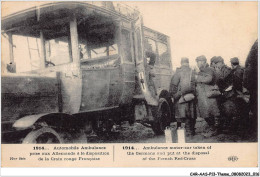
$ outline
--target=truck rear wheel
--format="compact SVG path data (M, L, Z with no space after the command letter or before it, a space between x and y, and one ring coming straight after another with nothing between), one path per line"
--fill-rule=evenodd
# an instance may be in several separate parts
M23 142L23 144L58 144L63 142L61 138L57 132L53 129L48 127L42 127L42 128L31 131L24 139Z
M164 134L165 127L166 128L169 124L170 123L169 121L171 117L171 112L169 104L165 98L160 98L159 102L159 106L157 112L156 118L154 122L152 124L152 128L155 134L157 135Z

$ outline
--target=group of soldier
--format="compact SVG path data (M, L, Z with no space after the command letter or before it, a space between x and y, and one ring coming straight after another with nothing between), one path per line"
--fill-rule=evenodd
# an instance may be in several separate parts
M210 136L217 135L228 129L231 130L233 117L235 117L240 123L236 129L247 124L245 122L249 116L249 104L247 99L248 91L243 85L244 69L240 66L239 59L236 57L230 59L232 68L225 65L224 60L221 56L215 56L211 58L209 65L205 56L203 55L196 58L196 60L199 71L197 72L189 66L189 59L185 57L181 59L181 67L176 69L176 71L172 77L170 85L170 94L174 101L175 117L179 127L181 123L185 123L186 136L191 136L195 135L195 130L196 118L199 117L204 118L210 128Z

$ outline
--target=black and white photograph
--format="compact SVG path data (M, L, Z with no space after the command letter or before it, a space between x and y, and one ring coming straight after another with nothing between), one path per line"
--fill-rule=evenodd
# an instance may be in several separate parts
M254 2L216 2L154 2L66 1L37 1L2 2L1 33L1 141L2 145L14 144L83 144L143 143L167 144L172 143L220 143L258 143L258 3Z

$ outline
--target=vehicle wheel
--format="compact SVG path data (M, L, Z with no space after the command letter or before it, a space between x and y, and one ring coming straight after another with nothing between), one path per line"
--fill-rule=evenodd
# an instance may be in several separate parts
M157 135L164 134L164 132L165 128L169 125L170 121L169 121L171 117L171 112L170 107L166 99L164 98L160 98L159 102L159 106L157 112L156 119L152 125L152 128L155 134Z
M63 142L61 138L56 131L51 128L47 127L42 127L42 128L31 131L24 139L23 142L23 144L56 144L63 143Z

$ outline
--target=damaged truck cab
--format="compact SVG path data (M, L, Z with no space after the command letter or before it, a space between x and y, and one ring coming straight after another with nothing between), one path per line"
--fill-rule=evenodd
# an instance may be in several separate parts
M2 142L41 143L63 143L62 132L70 132L81 131L87 134L93 132L109 131L116 125L124 121L133 122L137 121L145 125L151 126L156 134L162 134L164 129L173 119L172 103L168 92L172 71L169 37L165 35L143 26L141 14L136 10L122 4L109 2L56 2L54 3L47 3L3 17L2 22L2 38L9 42L3 43L2 74ZM153 53L152 57L147 53Z

